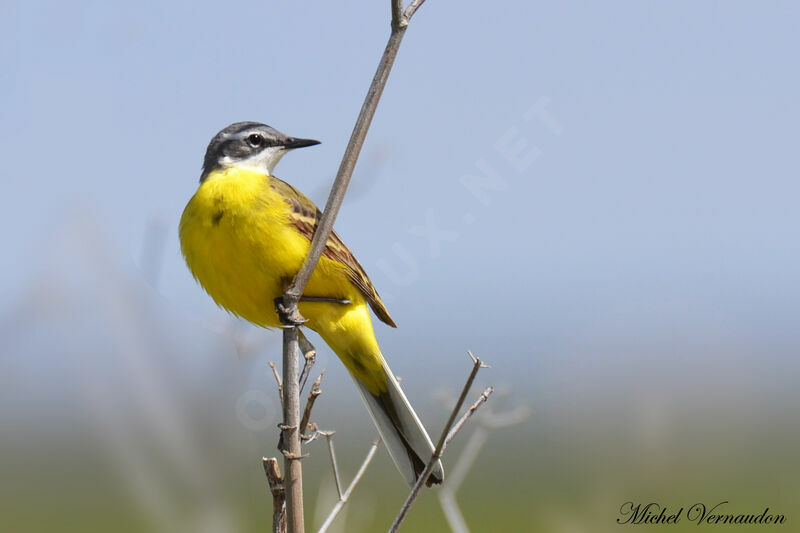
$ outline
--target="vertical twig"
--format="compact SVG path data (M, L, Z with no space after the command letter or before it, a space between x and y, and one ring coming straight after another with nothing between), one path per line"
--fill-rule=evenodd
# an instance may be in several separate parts
M298 328L305 320L299 312L298 303L326 245L373 117L410 19L422 1L414 0L406 12L402 12L402 0L391 0L392 20L390 36L366 96L341 162L322 216L315 230L307 256L291 284L283 294L280 311L287 325L283 333L283 366L284 402L283 440L285 447L285 481L289 533L302 533L304 529L303 519L301 451L300 447L298 363L299 352Z
M286 495L287 521L288 533L304 533L304 522L302 492L302 478L300 426L299 375L298 359L299 355L298 330L295 326L283 330L283 391L284 395L283 408L283 423L282 427L284 463L284 487Z

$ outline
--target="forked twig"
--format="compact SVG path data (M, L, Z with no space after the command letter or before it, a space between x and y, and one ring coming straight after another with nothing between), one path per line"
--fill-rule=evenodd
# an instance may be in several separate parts
M338 473L331 437L332 435L326 435L328 440L337 488L339 492L339 499L318 531L318 533L325 533L344 506L348 501L353 491L362 478L375 454L381 441L380 436L376 439L347 489L342 494Z
M463 427L469 419L482 404L486 402L494 390L492 386L488 387L453 426L445 438L444 444L442 447L442 452Z
M412 505L417 498L422 487L427 481L436 463L440 458L447 444L451 441L466 422L479 407L488 400L489 395L494 391L493 387L488 387L479 398L458 421L454 426L454 422L461 408L479 370L488 367L478 358L468 352L473 361L473 367L457 401L442 432L437 445L431 458L413 487L390 528L389 533L396 532L405 518Z

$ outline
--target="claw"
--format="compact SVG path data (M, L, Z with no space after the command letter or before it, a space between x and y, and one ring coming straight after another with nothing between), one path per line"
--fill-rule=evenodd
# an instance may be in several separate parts
M296 327L301 325L307 321L299 312L296 308L291 310L284 305L282 296L274 300L275 304L275 308L278 315L279 319L284 326L282 327Z

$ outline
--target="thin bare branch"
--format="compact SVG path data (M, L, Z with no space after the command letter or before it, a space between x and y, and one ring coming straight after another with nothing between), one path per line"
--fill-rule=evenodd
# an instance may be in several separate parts
M343 305L348 305L352 303L349 299L336 298L332 297L319 297L305 296L301 296L300 301L303 302L314 302L335 303Z
M433 454L426 466L413 487L390 528L389 533L396 532L405 518L412 505L417 498L422 487L427 481L436 463L440 458L448 442L448 438L451 434L450 430L461 408L479 370L488 366L470 352L467 352L473 361L473 367L467 379L459 397L445 425ZM459 421L459 429L479 406L487 400L493 389L489 387ZM455 436L454 432L450 439Z
M460 395L455 405L443 430L435 450L434 456L440 453L445 444L450 429L464 402L478 372L482 368L489 368L479 358L474 356L470 350L468 353L473 362L473 367L463 387Z
M284 292L283 305L287 315L298 322L302 322L302 317L297 310L297 304L324 249L345 194L363 144L401 43L408 23L402 11L402 0L391 0L392 12L392 31L366 96L341 162L322 216L314 233L308 254L289 288ZM416 5L411 13L420 7ZM417 2L412 2L411 8Z
M334 479L339 500L341 500L343 496L343 492L335 452L332 438L335 433L336 432L331 431L327 432L319 432L326 437L333 471Z
M482 404L486 402L494 390L490 385L470 407L452 428L446 437L442 451L449 444L460 430L461 430L468 420Z
M344 494L340 494L340 498L318 531L318 533L325 533L344 506L348 502L351 495L357 485L360 481L366 471L376 452L381 441L379 436L374 442L363 462Z
M276 381L278 390L281 407L283 407L283 403L284 399L283 394L283 387L281 379L274 362L270 361L269 364L272 370L274 377Z
M300 351L298 328L305 320L299 312L298 303L326 245L345 194L368 130L373 118L403 37L408 21L402 13L402 0L391 0L392 16L392 30L349 140L321 218L314 232L308 252L300 269L276 306L282 319L287 325L283 332L283 441L286 447L283 451L286 459L284 477L287 499L287 520L290 533L300 533L304 532L302 492L302 472L301 463L297 458L301 457L301 434L300 423L298 355Z
M311 370L316 361L316 350L312 343L308 340L301 330L299 330L298 341L299 339L299 345L305 361L299 380L299 393L302 393Z
M423 4L425 0L413 0L403 14L406 24L410 23L410 20L419 7Z
M316 399L322 392L320 388L322 379L326 370L323 370L312 385L306 404L300 426L300 432L301 436L304 435L310 421L311 412Z
M299 371L298 358L300 352L297 326L283 330L283 381L284 385L283 420L281 437L284 459L284 485L286 496L287 522L287 529L289 533L301 533L305 532L304 523L302 481L302 463L298 459L302 457L300 431Z
M486 364L473 354L471 350L467 350L467 353L473 362L473 364L478 365L482 368L491 368L491 366L487 364Z
M263 467L268 480L269 487L273 498L273 533L286 533L286 518L285 493L279 467L277 458L262 458Z

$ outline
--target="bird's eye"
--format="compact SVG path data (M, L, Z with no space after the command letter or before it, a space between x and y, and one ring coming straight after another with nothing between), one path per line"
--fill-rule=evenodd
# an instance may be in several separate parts
M262 135L255 133L249 135L246 140L249 144L254 147L258 147L262 145L264 141L264 137Z

